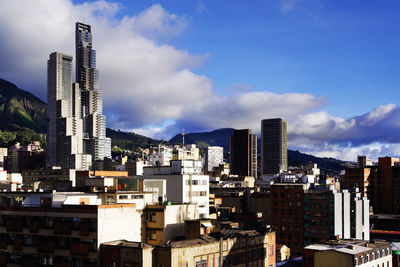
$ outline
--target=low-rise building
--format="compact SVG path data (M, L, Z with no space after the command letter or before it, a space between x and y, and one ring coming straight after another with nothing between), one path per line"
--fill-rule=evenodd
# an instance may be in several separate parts
M391 243L378 241L369 242L352 240L342 240L338 241L334 241L326 244L318 244L310 245L304 248L303 259L303 267L336 267L338 266L345 267L363 266L370 267L392 267L392 252L390 244Z
M168 243L161 246L150 246L146 244L121 240L101 244L101 254L102 266L141 266L186 267L213 266L213 267L232 266L262 266L275 267L275 232L271 232L261 233L254 230L226 229L219 232L206 235L202 235L197 238L174 241Z
M185 236L185 220L193 220L199 218L199 212L196 204L169 204L165 205L147 205L144 211L144 223L142 231L142 242L154 245L161 245L169 241L174 241Z

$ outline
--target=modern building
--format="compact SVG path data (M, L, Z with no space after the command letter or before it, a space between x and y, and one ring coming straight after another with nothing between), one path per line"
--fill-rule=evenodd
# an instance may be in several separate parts
M47 80L48 116L49 120L48 125L48 141L47 164L48 167L58 166L62 168L71 169L89 169L91 165L92 157L84 152L83 143L83 122L81 116L81 99L79 84L72 84L72 57L54 51L49 58L47 68Z
M307 245L327 241L331 239L348 239L353 238L368 241L370 240L369 217L369 200L359 192L350 192L347 190L332 190L328 188L318 188L314 189L309 189L304 192L304 244Z
M84 153L92 155L93 162L97 160L103 160L111 157L111 139L106 137L106 118L102 111L102 95L99 89L99 78L98 71L96 68L96 52L93 48L91 26L77 21L76 26L76 80L80 87L80 100L82 108L84 148Z
M230 139L230 164L231 174L236 174L240 176L252 176L257 178L257 136L252 133L251 129L243 129L241 130L234 130L233 134Z
M168 201L179 203L196 203L199 208L199 218L208 218L209 214L209 176L203 174L202 162L194 160L171 160L171 166L148 167L144 167L143 179L156 180L166 179L166 195Z
M353 240L336 240L325 243L310 245L304 248L303 265L305 267L334 267L338 266L345 267L363 266L370 267L392 267L392 250L389 242L375 241L369 242Z
M277 243L288 246L291 250L293 256L301 256L302 248L306 245L327 241L334 238L343 239L355 238L359 240L369 241L370 237L369 230L369 200L360 193L357 188L352 192L345 190L341 190L334 189L334 185L329 186L304 183L276 183L271 185L270 218L271 225L277 232Z
M223 147L215 146L210 146L206 148L204 152L205 157L205 173L210 172L212 171L214 167L219 167L219 165L224 163L223 158Z
M287 123L286 119L280 118L276 118L274 119L265 119L261 121L261 175L275 174L279 174L283 171L287 170Z

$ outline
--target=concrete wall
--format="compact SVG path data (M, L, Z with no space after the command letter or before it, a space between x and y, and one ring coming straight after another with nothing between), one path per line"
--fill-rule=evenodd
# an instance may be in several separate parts
M141 242L141 213L138 212L134 204L117 204L115 205L108 205L98 206L98 223L97 227L98 231L98 246L104 242L112 241L120 239L124 239L128 241L132 241Z
M164 241L171 240L176 240L176 237L185 235L185 220L193 220L199 218L199 213L196 204L189 204L185 205L176 205L166 206L164 216Z

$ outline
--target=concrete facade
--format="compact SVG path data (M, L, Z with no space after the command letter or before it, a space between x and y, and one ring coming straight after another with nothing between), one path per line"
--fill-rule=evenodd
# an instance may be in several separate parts
M205 149L205 155L204 160L205 158L205 169L204 167L205 172L209 172L213 170L214 167L218 167L219 165L224 163L223 160L223 147L215 146L210 146Z
M92 157L84 153L83 142L83 122L81 116L80 93L78 84L72 84L72 57L70 56L55 52L50 55L47 67L48 114L49 122L48 135L47 167L58 166L62 168L79 169L90 169Z

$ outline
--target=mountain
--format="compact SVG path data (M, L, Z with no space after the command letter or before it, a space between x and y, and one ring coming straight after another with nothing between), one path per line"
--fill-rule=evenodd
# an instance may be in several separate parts
M210 132L206 132L194 133L185 134L185 144L198 144L202 145L202 143L206 143L206 146L222 146L225 151L229 151L230 141L230 137L233 133L234 129L232 128L222 128ZM182 134L178 134L168 141L173 144L182 144Z
M339 171L345 169L348 163L337 159L331 158L323 158L317 157L297 151L289 150L288 148L288 162L289 166L298 166L305 165L311 162L317 164L323 173L336 173ZM209 132L193 133L185 134L185 143L190 144L197 144L201 147L212 146L220 146L224 148L224 151L229 151L229 143L230 137L233 133L234 129L232 128L222 128L224 129L219 129ZM175 144L182 144L182 134L178 134L170 139L168 143ZM258 137L258 147L260 147L261 140Z
M0 146L6 146L17 142L27 143L33 140L41 140L42 143L46 142L44 136L39 133L46 133L47 115L47 104L32 94L21 89L12 83L0 78ZM193 133L185 134L185 143L190 144L197 144L201 148L209 146L222 146L227 153L229 150L229 141L234 129L230 128L224 128L209 132ZM139 147L145 148L163 143L168 143L167 141L157 140L133 133L114 130L107 128L107 136L112 138L112 146L116 146L122 149L135 150ZM331 158L321 158L306 154L296 151L288 150L288 158L290 166L294 166L305 165L310 162L317 163L321 169L328 173L344 169L346 162ZM182 143L182 135L178 134L168 142L174 144Z
M47 106L46 103L30 93L20 89L15 85L3 79L0 79L0 129L5 130L19 130L22 128L28 128L40 133L46 133L47 116L46 114L47 110Z
M166 141L153 139L142 135L136 134L132 132L124 132L119 130L115 130L108 128L106 130L106 135L112 139L112 147L116 146L123 149L128 150L133 150L133 151L140 147L142 148L146 148L152 146L156 146L159 144L164 144L168 143Z

